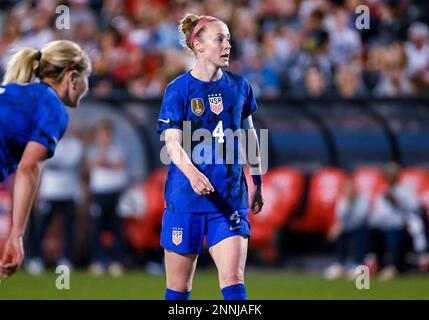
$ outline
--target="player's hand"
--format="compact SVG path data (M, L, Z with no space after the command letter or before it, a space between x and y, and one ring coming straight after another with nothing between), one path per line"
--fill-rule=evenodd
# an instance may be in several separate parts
M255 188L253 192L251 206L251 210L253 214L257 214L261 211L264 204L262 190L262 185L258 185L260 186L255 186Z
M3 255L0 261L0 275L7 278L12 275L18 270L22 263L24 259L24 253L22 237L21 235L14 235L12 232L9 236L5 244L4 251Z
M204 174L199 171L196 171L189 179L192 187L195 193L199 195L207 195L216 190L214 188L208 179Z

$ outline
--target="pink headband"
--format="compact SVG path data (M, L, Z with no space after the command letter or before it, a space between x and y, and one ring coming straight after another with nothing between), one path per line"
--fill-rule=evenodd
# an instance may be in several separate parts
M80 63L81 63L81 59L78 59L78 60L74 62L74 63L70 65L68 69L71 70L75 70Z
M218 20L217 18L210 16L203 16L198 22L196 26L195 26L191 36L190 42L190 46L192 49L193 45L193 41L195 40L196 36L201 29L209 22L216 20Z

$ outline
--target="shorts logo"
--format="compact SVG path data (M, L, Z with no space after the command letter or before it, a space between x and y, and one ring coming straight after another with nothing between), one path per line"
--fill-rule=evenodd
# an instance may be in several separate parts
M242 225L239 225L241 218L238 211L235 211L234 213L230 215L230 219L231 223L230 228L231 231L242 228Z
M177 228L173 227L172 234L172 241L176 246L182 243L183 229L184 228Z
M203 99L201 98L195 98L191 100L191 109L194 114L198 116L200 116L204 113L205 109Z
M223 103L222 99L221 94L212 94L208 96L208 98L210 105L210 110L214 113L218 115L223 111Z

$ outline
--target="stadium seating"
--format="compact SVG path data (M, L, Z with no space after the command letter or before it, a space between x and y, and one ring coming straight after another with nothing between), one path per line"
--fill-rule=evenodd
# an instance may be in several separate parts
M355 170L352 174L353 185L359 193L363 193L369 195L372 200L383 191L386 186L385 179L382 172L378 169L374 167L362 167Z
M419 197L423 197L424 193L428 189L429 180L428 173L424 169L417 167L409 167L402 170L399 178L401 183L407 184L415 190L419 196Z
M278 253L275 238L276 233L287 224L290 218L295 211L298 205L302 195L304 184L304 177L295 169L283 167L279 167L267 172L264 176L264 206L260 213L256 215L249 213L249 218L252 229L252 236L250 242L250 248L260 250L264 260L271 262L277 257ZM252 193L250 187L249 199ZM249 183L250 186L254 184Z
M301 173L294 169L283 167L278 167L268 172L264 177L264 196L265 204L260 214L251 216L251 221L256 224L261 223L265 226L269 225L277 228L284 226L287 222L291 214L295 210L302 195L304 184L304 179ZM248 185L252 186L252 182Z
M318 170L312 177L310 182L308 199L303 217L297 218L292 220L289 225L290 229L299 232L319 232L326 233L334 221L335 210L335 206L341 195L342 190L346 177L346 173L341 169L332 167L329 167Z

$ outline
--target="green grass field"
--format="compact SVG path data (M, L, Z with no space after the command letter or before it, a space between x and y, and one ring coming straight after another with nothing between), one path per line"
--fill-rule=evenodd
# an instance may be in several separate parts
M370 290L357 290L354 281L344 279L332 281L327 281L320 276L316 276L276 271L248 271L246 279L249 299L381 299L429 299L429 276L402 276L389 281L383 281L376 279L371 279ZM57 274L52 270L38 277L31 276L22 271L7 280L2 279L0 285L0 299L157 299L163 299L164 289L164 276L153 276L144 272L132 271L119 278L113 278L107 275L94 277L83 271L72 271L70 278L70 290L57 290L55 285ZM218 286L216 273L211 271L197 271L194 281L192 299L222 299Z

